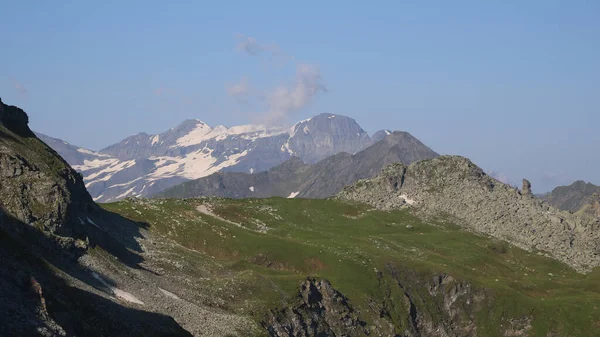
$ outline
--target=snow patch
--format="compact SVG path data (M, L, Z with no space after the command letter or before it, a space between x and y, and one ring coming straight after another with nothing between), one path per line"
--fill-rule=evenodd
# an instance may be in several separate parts
M158 135L156 135L152 137L151 140L151 145L154 145L159 142L160 138L160 136Z
M177 140L176 144L183 147L188 146L195 145L199 144L206 139L210 138L211 131L214 131L211 127L206 124L202 122L197 122L196 127L187 134Z
M253 192L255 191L254 186L250 186L249 189L252 193Z
M296 192L294 192L290 193L290 195L286 198L295 198L300 192L298 191Z
M118 199L123 198L128 196L132 193L135 188L135 186L126 191L121 194L115 198L112 199Z
M389 135L392 133L388 130L384 130L384 132L387 134L385 135Z
M254 172L254 168L250 168L249 170L250 174L253 174Z
M328 118L328 119L332 119L336 117L335 115L330 115Z
M114 296L125 301L142 305L145 304L133 295L132 294L112 286L109 284L96 273L92 271L92 276L99 281L113 292Z

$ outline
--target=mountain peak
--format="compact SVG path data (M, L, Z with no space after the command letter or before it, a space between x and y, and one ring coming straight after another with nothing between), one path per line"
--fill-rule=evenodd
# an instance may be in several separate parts
M22 136L30 136L34 133L29 129L28 125L29 121L28 115L21 109L15 106L7 105L0 101L0 121L5 127L13 132Z

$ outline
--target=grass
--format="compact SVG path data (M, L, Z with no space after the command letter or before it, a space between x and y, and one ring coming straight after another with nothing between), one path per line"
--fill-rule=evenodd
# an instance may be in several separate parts
M460 284L469 284L472 293L480 294L485 304L481 309L464 302L456 304L465 307L464 319L473 319L481 336L500 336L512 320L531 316L530 336L545 336L551 332L564 336L595 336L600 322L600 269L588 275L578 274L564 264L492 239L467 233L454 226L425 223L405 211L386 212L370 210L366 207L346 204L332 200L317 200L272 198L239 200L219 199L196 199L132 200L102 205L107 209L137 221L148 222L152 232L175 240L186 248L203 253L210 259L219 262L239 291L228 304L229 309L250 313L259 319L265 315L266 309L281 306L294 297L299 283L309 275L328 279L336 289L345 294L370 325L382 319L378 308L388 312L386 319L394 324L397 331L404 331L408 325L408 307L400 285L416 298L415 304L422 312L431 313L432 319L444 319L443 296L430 296L427 284L437 275L449 274ZM214 213L229 221L224 221L196 211L201 203L208 203ZM263 223L270 229L264 234L255 230ZM466 300L467 296L459 297L458 301Z

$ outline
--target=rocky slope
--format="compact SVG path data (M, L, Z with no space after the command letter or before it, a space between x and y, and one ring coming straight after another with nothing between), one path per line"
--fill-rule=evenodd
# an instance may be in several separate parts
M589 198L588 203L582 206L575 214L581 216L585 215L600 218L600 194L596 193L593 193Z
M250 174L246 173L221 172L202 178L172 187L156 195L158 197L183 197L216 196L235 198L264 197L276 196L294 198L325 198L336 194L345 186L353 183L360 179L373 177L385 166L395 162L401 162L407 164L420 160L434 158L439 155L433 151L407 132L389 132L383 139L371 146L353 155L343 152L327 158L313 165L306 164L299 158L294 158L268 171Z
M82 177L30 130L26 113L17 107L5 105L0 100L0 304L0 323L3 336L191 336L190 331L197 335L236 335L241 331L255 331L259 326L247 317L226 314L192 298L188 301L176 301L168 299L176 295L160 290L185 288L181 279L168 279L142 265L156 263L156 252L142 247L155 239L144 224L134 222L102 209L95 204L85 188ZM184 278L188 280L202 276L193 274ZM161 241L162 245L174 244L168 241Z
M580 180L568 186L561 186L557 187L549 193L543 196L542 199L557 208L568 211L575 212L579 210L590 202L591 198L594 193L600 194L600 187Z
M375 179L358 181L355 185L345 188L337 197L342 200L364 202L379 208L388 209L404 207L412 207L419 213L432 216L449 215L457 219L457 223L471 230L505 240L525 249L542 251L546 254L566 263L580 271L589 271L600 264L600 221L591 217L574 215L567 212L563 212L532 196L529 182L524 180L521 192L490 177L468 159L455 156L443 156L438 158L414 163L409 166L401 164L394 164L387 167Z

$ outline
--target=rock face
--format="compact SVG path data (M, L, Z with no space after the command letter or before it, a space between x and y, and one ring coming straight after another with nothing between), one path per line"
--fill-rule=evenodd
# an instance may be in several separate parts
M191 336L170 317L128 308L112 300L99 289L103 289L87 268L78 263L78 259L86 257L88 245L100 247L116 261L132 261L134 254L125 247L127 228L138 227L128 220L115 216L110 216L116 227L121 229L120 241L115 240L90 218L99 219L109 216L95 205L86 190L81 175L76 172L50 148L36 137L27 125L28 117L22 109L0 103L0 304L0 323L2 336L103 336L111 335L144 336Z
M346 188L339 194L338 198L366 203L379 208L388 209L411 206L418 212L427 215L450 215L466 228L501 239L528 250L537 249L585 273L600 264L600 224L598 220L587 216L577 216L558 210L544 202L531 196L530 185L525 182L521 192L490 177L482 170L466 158L455 156L443 156L435 159L417 162L410 165L394 164L387 167L376 178L369 180L361 180L354 185Z
M586 215L589 216L593 217L600 218L600 194L596 193L593 193L589 198L589 199L588 203L581 207L575 214L582 216Z
M522 189L521 191L522 195L527 196L533 196L533 194L531 188L531 184L527 179L523 179L522 185Z
M269 318L263 323L271 336L294 336L298 337L321 336L367 336L366 323L358 319L358 315L345 296L333 288L327 280L319 280L310 278L302 283L298 296L299 302L295 306L277 310L272 310Z
M557 187L551 192L543 197L544 200L550 204L560 209L573 212L580 210L584 205L588 204L591 196L595 193L600 193L600 187L580 180L568 186L561 186Z
M73 146L63 141L42 135L43 140L53 147L79 172L83 174L87 189L96 201L103 202L115 201L130 196L149 196L185 181L201 178L217 172L242 172L249 173L265 171L278 165L293 157L298 157L308 164L313 164L332 155L343 152L353 154L371 145L371 137L352 119L341 115L322 114L297 123L291 127L269 127L258 125L233 126L229 128L222 126L211 127L200 120L187 120L176 127L157 135L142 133L127 138L98 152Z
M49 147L38 139L27 126L28 118L25 112L17 107L0 104L0 172L0 207L4 212L33 227L44 230L45 234L63 237L78 237L82 235L77 215L94 206L91 198L85 188L81 175L76 172Z
M339 192L343 187L353 183L360 179L373 177L385 166L395 162L401 162L407 164L420 160L434 158L439 155L433 151L407 132L393 132L375 144L353 155L343 152L327 158L313 165L306 164L299 158L294 158L268 171L251 174L244 173L222 172L175 186L156 195L158 197L185 197L216 196L234 198L265 197L277 196L285 197L324 198L332 196Z

